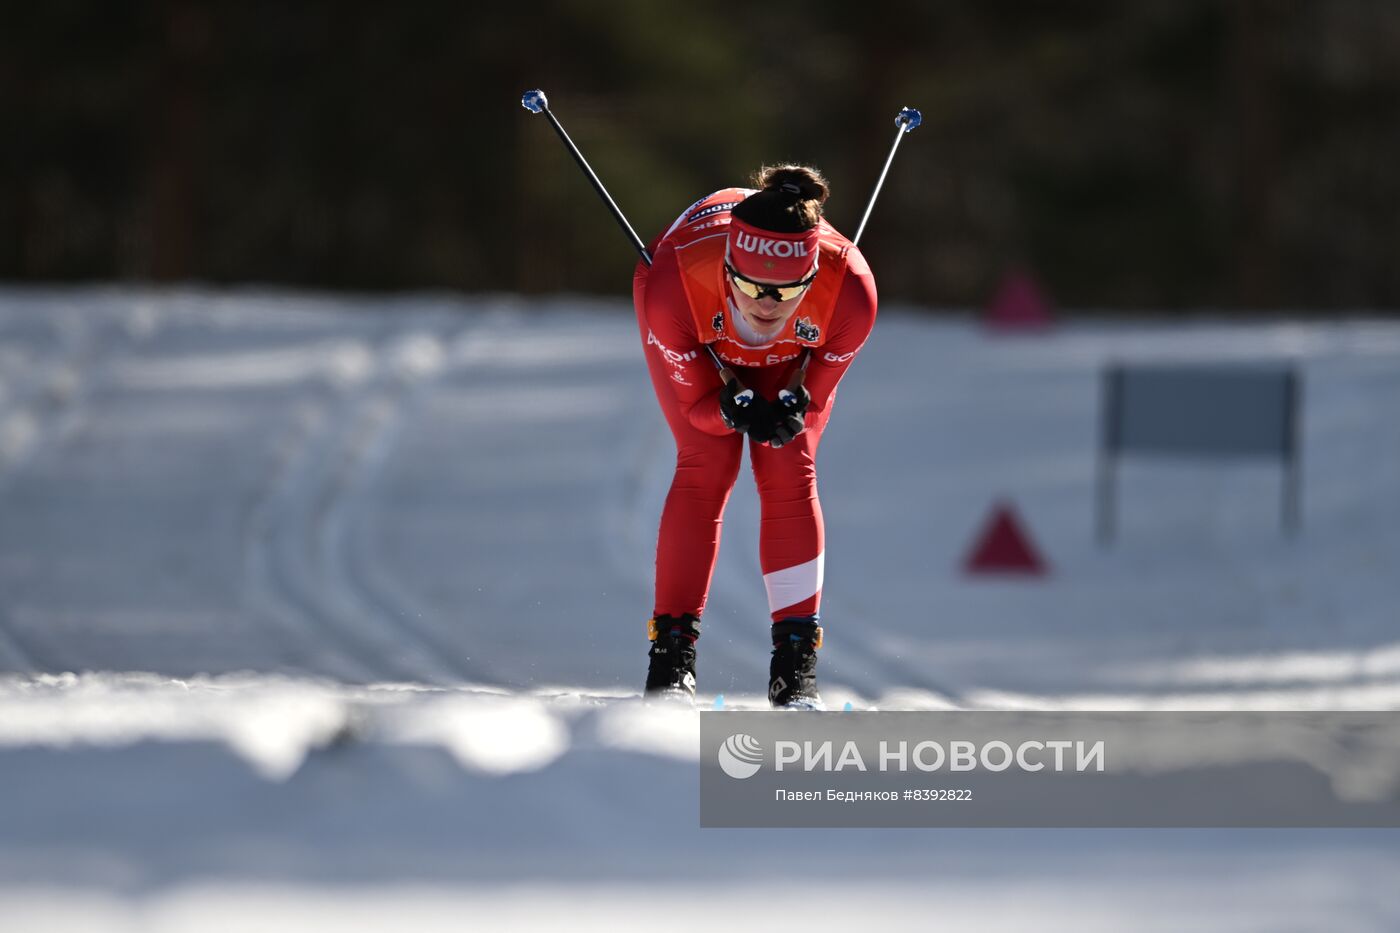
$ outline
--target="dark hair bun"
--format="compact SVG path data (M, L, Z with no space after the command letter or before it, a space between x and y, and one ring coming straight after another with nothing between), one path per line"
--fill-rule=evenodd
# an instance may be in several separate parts
M819 223L822 213L822 206L829 194L829 186L820 171L812 167L798 164L784 164L762 167L752 176L751 185L759 190L734 209L734 216L758 227L779 232L800 232L811 229Z
M785 164L777 166L765 166L756 174L754 186L764 190L776 190L796 197L801 200L816 200L819 205L825 202L829 194L829 190L826 180L818 170L807 166L792 164Z

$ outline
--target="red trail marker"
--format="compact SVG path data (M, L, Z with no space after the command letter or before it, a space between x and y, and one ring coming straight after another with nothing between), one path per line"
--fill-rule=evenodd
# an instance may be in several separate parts
M984 323L995 331L1034 331L1048 328L1055 322L1050 300L1046 297L1043 287L1031 273L1023 269L1014 269L1005 275L985 312Z
M1038 552L1013 506L1005 502L997 502L963 565L964 572L970 574L1012 574L1043 577L1050 569Z

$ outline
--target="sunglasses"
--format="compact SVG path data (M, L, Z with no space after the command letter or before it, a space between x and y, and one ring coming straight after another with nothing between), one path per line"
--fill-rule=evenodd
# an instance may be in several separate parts
M793 299L802 294L813 282L818 272L814 269L809 276L801 281L777 285L757 282L743 276L726 262L725 268L730 280L736 289L751 299L758 300L769 295L779 302L785 302Z

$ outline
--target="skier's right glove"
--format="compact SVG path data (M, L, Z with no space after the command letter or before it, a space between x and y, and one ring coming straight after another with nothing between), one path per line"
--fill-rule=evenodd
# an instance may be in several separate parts
M751 389L742 388L737 379L732 379L720 389L719 400L721 415L726 425L736 432L744 433L759 443L768 441L773 435L773 418L768 401Z

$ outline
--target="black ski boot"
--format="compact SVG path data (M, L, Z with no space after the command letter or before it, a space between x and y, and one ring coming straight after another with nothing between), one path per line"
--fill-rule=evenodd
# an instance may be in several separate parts
M768 695L772 708L824 710L825 706L818 692L815 673L817 661L816 651L822 644L822 629L814 617L787 618L773 624L772 635L774 648L770 665L770 681Z
M700 620L689 613L677 617L661 614L648 622L648 635L652 642L649 652L650 661L645 689L646 697L693 702L696 686L696 656L695 643L700 633Z

